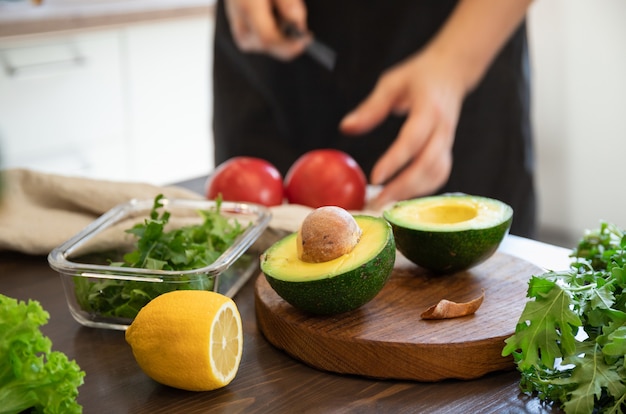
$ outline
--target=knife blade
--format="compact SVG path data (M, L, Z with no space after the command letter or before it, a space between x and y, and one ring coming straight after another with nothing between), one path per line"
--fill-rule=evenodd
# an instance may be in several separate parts
M311 41L305 50L308 55L325 68L330 71L334 69L336 61L336 53L332 48L313 37ZM283 19L279 19L279 27L282 33L287 37L293 39L297 39L305 36L305 33L298 29L294 24Z

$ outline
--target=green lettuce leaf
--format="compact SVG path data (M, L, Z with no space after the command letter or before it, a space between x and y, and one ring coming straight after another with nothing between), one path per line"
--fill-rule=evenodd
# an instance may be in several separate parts
M84 373L75 361L69 361L66 355L61 352L51 350L51 340L42 334L39 327L47 323L49 315L37 301L22 302L0 294L0 414L18 413L29 409L33 412L49 414L69 414L82 412L82 407L77 403L78 387L83 384Z

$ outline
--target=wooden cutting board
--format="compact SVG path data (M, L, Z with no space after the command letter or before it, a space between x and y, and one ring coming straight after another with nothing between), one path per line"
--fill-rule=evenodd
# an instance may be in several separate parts
M270 343L299 360L318 369L339 373L390 379L407 379L421 381L437 381L450 378L473 379L494 371L514 369L512 357L501 357L504 340L513 334L517 322L526 302L527 282L531 276L545 273L542 269L519 258L498 252L487 261L467 271L444 276L433 275L411 263L399 254L391 279L371 302L356 310L335 316L310 316L294 308L277 295L261 273L255 282L255 307L259 328ZM419 314L442 299L458 302L465 302L480 296L484 288L485 296L482 305L474 315L446 320L422 320Z

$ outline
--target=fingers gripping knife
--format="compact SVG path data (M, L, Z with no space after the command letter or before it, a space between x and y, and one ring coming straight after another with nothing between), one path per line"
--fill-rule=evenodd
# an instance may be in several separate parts
M334 69L336 58L336 52L327 45L321 42L314 37L307 47L306 49L306 53L317 62L330 71ZM287 38L298 39L306 35L292 23L279 18L279 25L282 32Z

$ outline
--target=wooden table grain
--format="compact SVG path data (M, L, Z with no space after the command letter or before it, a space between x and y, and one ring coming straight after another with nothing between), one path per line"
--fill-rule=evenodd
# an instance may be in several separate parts
M369 379L323 372L305 365L276 349L265 340L257 326L254 310L253 280L249 281L235 298L242 316L244 332L244 350L239 372L233 382L223 389L207 392L186 392L161 385L151 380L139 369L121 331L117 331L83 327L73 320L68 310L58 274L49 268L46 258L5 252L0 254L0 293L23 300L36 299L50 314L50 322L41 329L53 341L53 349L61 351L76 361L86 373L85 382L79 389L79 402L84 408L84 413L207 413L370 413L384 412L403 413L540 413L555 412L551 407L542 405L537 399L521 394L518 387L519 375L517 371L497 372L472 381L450 380L434 383Z
M266 341L257 326L254 307L254 276L234 298L241 313L244 332L244 347L242 361L236 378L225 388L208 392L187 392L158 384L146 376L137 365L121 331L82 327L69 314L59 275L49 268L46 257L32 256L11 252L0 252L0 293L23 300L36 299L50 314L50 322L41 329L52 341L54 350L61 351L76 361L86 373L85 382L79 389L78 401L87 413L351 413L540 413L557 412L552 407L542 405L538 399L520 393L518 386L520 377L517 371L496 372L474 380L449 380L433 383L393 380L382 380L323 372L295 360ZM524 239L512 238L504 243L503 249L543 260L547 265L566 263L567 250Z

